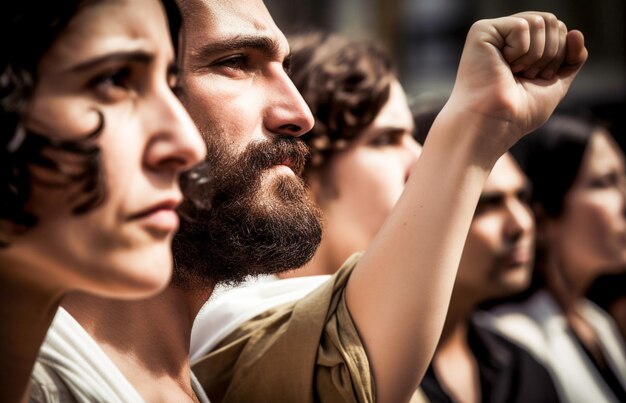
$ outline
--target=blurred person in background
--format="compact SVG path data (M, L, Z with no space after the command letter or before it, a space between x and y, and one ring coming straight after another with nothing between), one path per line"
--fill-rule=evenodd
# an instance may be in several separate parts
M478 203L464 248L441 338L432 362L421 384L421 388L431 402L558 402L557 391L546 369L527 351L506 339L482 323L490 316L479 308L481 304L494 299L499 299L523 291L530 283L534 253L534 219L529 206L530 184L511 155L507 154L500 158L490 173Z
M584 297L598 275L623 271L626 266L626 171L623 153L607 129L592 120L579 116L555 115L545 125L515 147L515 154L533 186L532 206L536 216L538 238L536 267L542 281L534 286L535 292L522 303L498 307L493 311L497 317L493 325L503 333L529 350L550 370L563 400L571 402L607 402L626 401L626 353L623 340L614 322L608 314Z

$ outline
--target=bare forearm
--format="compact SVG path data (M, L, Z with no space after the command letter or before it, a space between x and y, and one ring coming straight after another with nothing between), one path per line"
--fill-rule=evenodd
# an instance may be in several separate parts
M401 199L359 264L349 283L347 292L348 306L362 337L376 376L378 397L383 401L401 401L408 397L423 375L433 355L445 318L464 242L480 192L491 167L500 154L499 150L475 152L479 145L471 143L475 137L467 134L468 122L444 109L433 126L427 142Z

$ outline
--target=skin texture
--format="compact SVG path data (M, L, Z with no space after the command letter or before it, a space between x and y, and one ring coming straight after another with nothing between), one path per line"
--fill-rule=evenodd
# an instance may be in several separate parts
M191 115L202 132L212 134L211 124L217 122L233 151L242 151L248 143L262 141L275 136L299 136L312 128L313 121L310 111L284 70L289 49L286 39L274 23L262 2L258 1L230 2L209 1L204 4L194 0L184 3L183 8L193 8L195 12L185 14L185 51L183 57L186 90L184 100ZM279 174L290 174L278 165L273 173L267 172L268 180Z
M346 302L370 360L379 402L407 401L416 388L431 359L443 325L463 245L483 184L496 160L521 136L543 123L562 98L587 55L580 32L569 32L551 15L533 13L479 22L470 30L452 96L435 123L398 203L356 268L347 285ZM234 152L241 152L247 144L277 135L296 136L310 129L313 117L284 72L288 50L287 43L260 0L200 1L182 1L186 38L183 63L187 93L184 100L202 133L209 134L211 125L215 123ZM107 301L87 304L77 298L71 310L148 401L177 389L189 391L188 344L193 319L212 289L186 290L171 288L162 295L145 303L122 303ZM262 188L270 190L278 177L298 180L282 163L266 171ZM280 203L271 192L260 190L262 204ZM153 385L155 372L160 375L158 396ZM532 69L538 69L546 78L537 79ZM514 76L510 64L522 66ZM114 333L124 323L124 334ZM129 359L129 347L135 354Z
M40 218L37 226L12 240L9 247L0 251L1 299L0 318L6 325L1 332L0 362L1 368L0 401L26 399L27 381L38 350L62 296L72 290L125 298L147 297L163 289L168 283L172 269L171 240L179 222L174 210L182 198L178 185L178 174L204 159L206 150L193 123L170 88L176 81L172 69L174 58L164 12L160 3L152 0L103 2L81 9L40 60L37 85L23 125L29 129L67 139L78 138L92 131L98 124L97 110L104 116L104 127L96 141L102 152L102 169L108 192L103 204L83 215L71 215L68 189L55 189L34 185L29 206ZM138 216L149 209L153 214Z

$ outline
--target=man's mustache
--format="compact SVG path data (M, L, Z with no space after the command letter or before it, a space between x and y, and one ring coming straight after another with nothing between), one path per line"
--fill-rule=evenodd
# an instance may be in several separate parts
M277 165L287 165L299 176L301 176L305 165L310 155L309 150L305 143L300 139L292 137L281 137L261 142L251 143L246 149L240 158L249 161L249 166L256 171L261 171Z
M181 176L180 180L181 188L187 200L179 212L189 219L202 211L207 211L228 200L239 197L254 186L263 171L277 165L288 165L296 175L301 176L310 153L308 147L301 139L290 137L281 137L249 144L240 155L234 156L228 152L227 145L223 142L216 141L209 146L206 160Z

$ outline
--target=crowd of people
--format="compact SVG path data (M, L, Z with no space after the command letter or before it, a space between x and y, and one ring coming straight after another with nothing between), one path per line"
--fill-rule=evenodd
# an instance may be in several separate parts
M1 5L0 106L1 110L0 307L0 400L8 402L338 402L527 402L617 402L626 400L625 294L626 250L626 161L606 124L577 115L565 115L557 109L588 56L583 36L550 13L534 11L474 22L468 33L451 95L442 106L423 114L410 106L390 54L378 44L326 32L306 32L284 37L261 0L25 0Z

